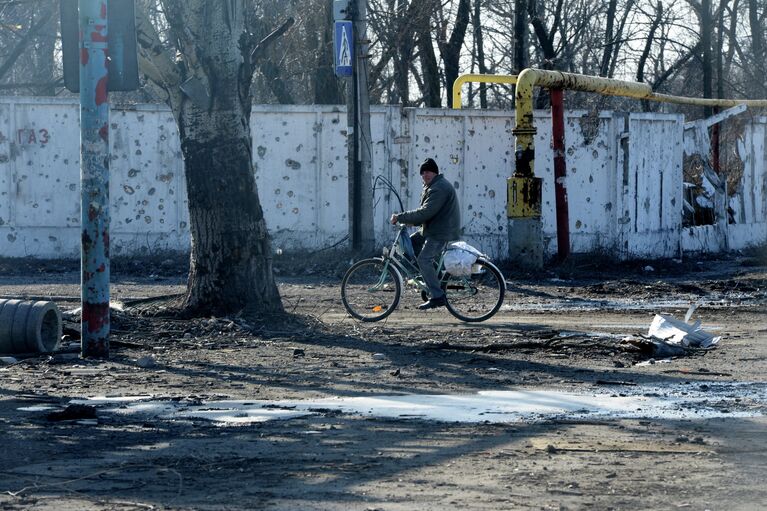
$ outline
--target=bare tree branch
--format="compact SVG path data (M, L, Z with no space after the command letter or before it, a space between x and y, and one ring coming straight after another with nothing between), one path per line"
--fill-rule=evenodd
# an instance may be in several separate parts
M7 56L4 63L0 67L0 79L2 79L14 65L18 59L24 52L31 42L50 19L53 13L54 7L52 6L44 12L33 25L32 24L26 33Z

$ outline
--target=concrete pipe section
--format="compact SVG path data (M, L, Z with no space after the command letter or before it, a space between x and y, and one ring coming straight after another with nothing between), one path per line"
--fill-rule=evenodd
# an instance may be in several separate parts
M34 353L48 353L56 350L62 336L62 321L61 314L55 303L48 301L29 301L0 299L0 353L9 354Z

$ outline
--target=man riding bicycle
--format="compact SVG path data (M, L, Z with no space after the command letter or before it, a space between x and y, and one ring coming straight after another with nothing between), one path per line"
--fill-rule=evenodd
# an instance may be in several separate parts
M455 189L439 172L439 167L433 159L427 158L420 166L419 170L423 183L420 206L414 210L393 214L390 220L392 224L421 225L421 230L411 235L411 239L422 276L430 291L430 299L417 307L421 310L425 310L445 306L446 302L445 294L441 287L435 264L448 242L456 240L460 237L461 227L460 210Z

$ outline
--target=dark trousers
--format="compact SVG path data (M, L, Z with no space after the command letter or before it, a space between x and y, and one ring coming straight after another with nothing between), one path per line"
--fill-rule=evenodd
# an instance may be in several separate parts
M424 238L420 231L412 234L410 237L416 255L419 267L425 283L429 288L431 298L439 298L445 295L441 288L435 265L447 244L447 241L439 241L432 238Z

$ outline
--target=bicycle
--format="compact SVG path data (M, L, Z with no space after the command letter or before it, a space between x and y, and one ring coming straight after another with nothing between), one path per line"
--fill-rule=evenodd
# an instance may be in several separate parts
M428 288L422 278L405 224L400 225L392 245L384 248L382 256L360 260L349 268L342 279L341 294L343 305L352 317L361 321L370 322L383 320L397 308L406 285L420 291L422 300L428 300ZM478 257L474 264L470 275L463 276L451 275L444 267L444 250L437 264L438 274L442 288L445 292L447 309L454 317L467 322L480 322L489 319L501 308L507 286L501 272L486 256ZM375 183L381 181L397 198L403 211L401 199L389 181L379 175Z

